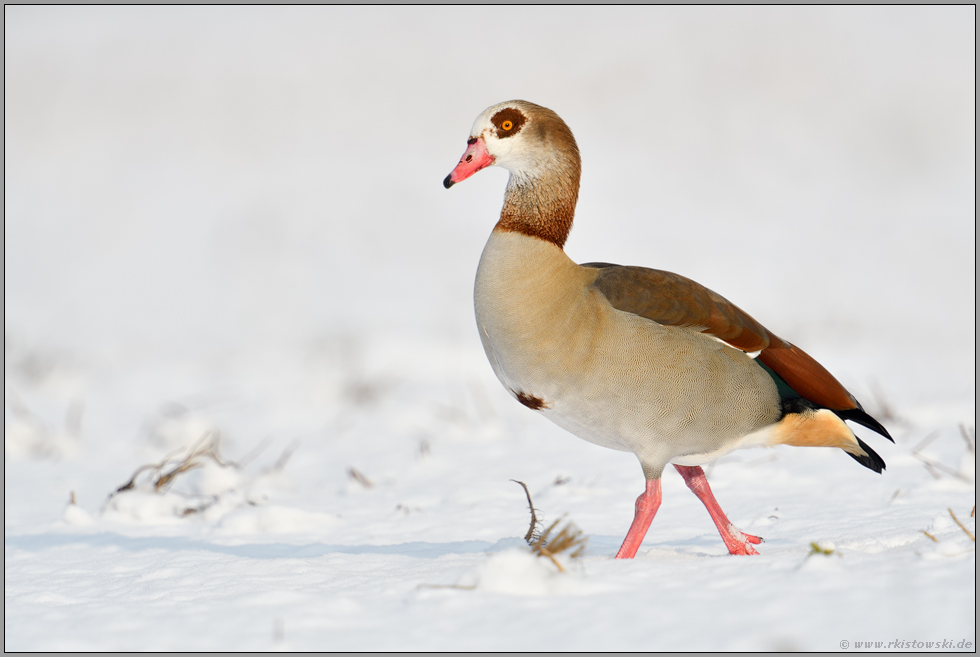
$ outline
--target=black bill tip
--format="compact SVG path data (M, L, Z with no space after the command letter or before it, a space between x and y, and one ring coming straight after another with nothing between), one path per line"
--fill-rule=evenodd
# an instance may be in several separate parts
M448 189L454 185L455 184L451 179L451 174L444 179L443 184L446 189Z

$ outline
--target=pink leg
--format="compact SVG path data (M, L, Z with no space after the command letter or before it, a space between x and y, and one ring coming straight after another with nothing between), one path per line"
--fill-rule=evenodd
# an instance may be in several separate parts
M728 549L732 555L754 555L759 553L748 543L758 544L764 541L759 537L745 534L733 526L722 510L712 493L701 466L689 467L674 464L674 466L682 476L690 489L704 504Z
M616 556L617 559L626 559L633 558L641 544L661 503L662 496L660 479L646 479L646 490L636 499L634 520L623 543Z

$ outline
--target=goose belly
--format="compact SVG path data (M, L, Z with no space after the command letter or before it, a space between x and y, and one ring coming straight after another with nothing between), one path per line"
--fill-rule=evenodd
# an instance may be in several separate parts
M658 471L671 459L717 457L742 445L748 436L779 420L779 395L769 375L744 353L694 330L661 325L641 317L613 309L603 295L589 285L595 272L573 264L560 249L549 244L555 252L515 240L490 240L478 271L475 292L477 322L485 351L498 378L518 400L582 439L610 448L635 452L647 469ZM544 251L544 265L528 266L534 251ZM515 241L522 247L517 255L500 251L501 242L512 247Z

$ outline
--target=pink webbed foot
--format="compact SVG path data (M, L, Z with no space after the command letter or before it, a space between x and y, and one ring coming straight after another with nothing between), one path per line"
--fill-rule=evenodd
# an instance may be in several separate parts
M759 544L765 541L760 537L743 533L730 522L714 497L701 466L687 467L689 466L673 465L682 476L689 488L704 504L718 530L721 537L729 551L733 555L755 555L759 554L750 544Z
M751 544L758 544L764 542L761 538L756 536L745 534L729 523L727 527L727 532L719 532L731 555L758 555L759 553L753 548Z

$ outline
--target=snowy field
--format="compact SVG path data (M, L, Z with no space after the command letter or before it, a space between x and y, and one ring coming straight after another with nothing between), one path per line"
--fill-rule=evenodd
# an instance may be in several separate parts
M975 649L975 502L975 8L693 8L45 8L5 7L5 650L864 650L865 641L886 649ZM673 471L664 474L664 503L635 561L615 561L644 480L634 456L584 443L514 402L492 376L472 320L472 281L481 250L499 211L506 175L493 169L447 191L440 184L464 150L471 122L486 106L515 97L555 109L574 130L584 158L583 189L567 252L576 260L643 265L683 273L724 295L825 364L895 436L896 445L858 429L889 466L882 476L861 467L840 450L780 448L737 452L705 468L716 494L736 526L766 538L758 557L730 557L702 506ZM585 555L551 562L527 549L528 503L515 480L525 481L544 524L572 521L588 538ZM190 467L166 477L196 447Z

